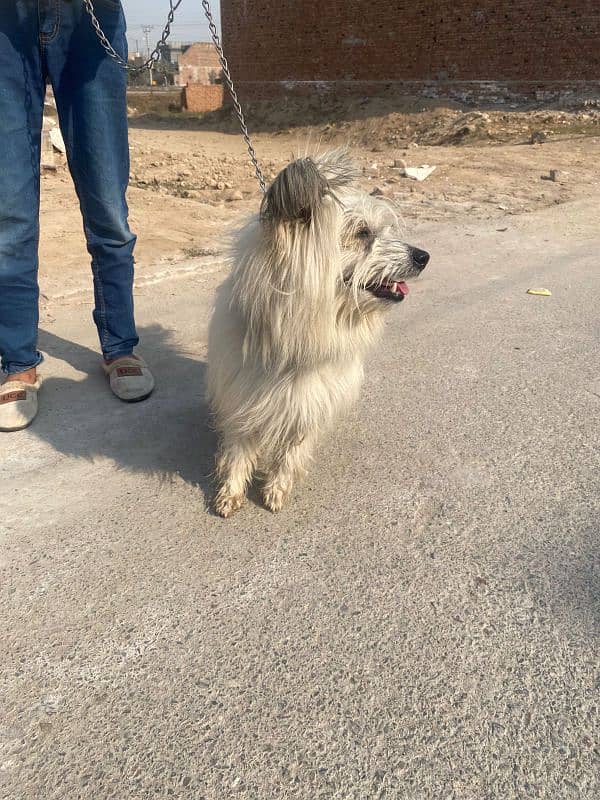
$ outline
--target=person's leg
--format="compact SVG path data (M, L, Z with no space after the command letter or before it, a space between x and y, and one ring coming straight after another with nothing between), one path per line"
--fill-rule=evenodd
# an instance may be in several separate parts
M33 384L36 379L35 368L43 358L37 349L38 325L38 264L40 145L45 87L39 39L40 30L36 4L26 0L15 0L9 3L0 2L0 353L3 369L10 379Z
M60 8L60 25L56 36L45 45L49 74L55 96L70 169L81 206L88 249L92 259L95 296L94 320L98 329L103 356L107 362L131 354L138 341L134 320L133 297L133 254L136 238L128 227L128 210L125 196L129 177L129 160L125 71L105 54L80 0L47 0ZM124 15L120 4L114 0L98 0L94 4L97 15L107 36L117 51L126 58L127 50Z

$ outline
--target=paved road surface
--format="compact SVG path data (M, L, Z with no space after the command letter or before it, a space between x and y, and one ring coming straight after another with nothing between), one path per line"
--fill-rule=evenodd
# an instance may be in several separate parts
M286 799L517 800L599 797L598 700L600 471L599 268L598 202L559 207L496 225L422 226L409 237L434 255L426 278L391 316L385 339L372 355L361 404L324 447L310 479L287 510L275 518L251 503L230 523L214 518L205 508L215 443L202 402L207 315L220 272L207 267L140 287L138 304L146 354L160 382L156 395L143 406L123 406L109 395L97 366L88 307L76 297L53 306L41 342L48 354L42 412L33 430L0 439L1 576L0 797L44 800L169 798L269 800ZM552 299L525 295L532 284L552 288Z

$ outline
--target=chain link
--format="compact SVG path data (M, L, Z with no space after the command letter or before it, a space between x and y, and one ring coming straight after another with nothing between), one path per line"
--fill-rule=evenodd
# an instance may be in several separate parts
M234 84L208 0L202 0L202 5L208 22L212 40L218 55L222 70L240 126L243 139L246 145L261 191L266 192L266 182L250 137L245 118ZM96 16L92 0L83 0L83 3L102 46L108 55L122 67L132 73L137 73L150 69L162 59L162 49L165 45L170 35L175 12L183 0L169 0L170 8L167 21L161 38L145 63L141 66L133 67L126 62L116 51L106 36Z

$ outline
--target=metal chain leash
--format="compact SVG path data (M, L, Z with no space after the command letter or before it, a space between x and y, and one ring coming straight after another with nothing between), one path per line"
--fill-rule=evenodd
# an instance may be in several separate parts
M255 170L256 177L262 192L266 193L267 189L265 179L259 164L257 156L250 137L242 108L236 92L235 87L212 14L208 0L202 0L202 5L209 24L209 28L214 45L217 52L223 73L234 107L241 128L242 136L247 147L248 153Z
M266 182L250 137L245 118L234 84L208 0L202 0L202 5L208 22L212 40L214 44L240 126L242 135L261 190L265 194L267 189ZM150 56L143 65L136 67L129 65L116 51L106 36L94 11L93 0L83 0L83 3L102 46L109 56L123 68L133 73L138 73L151 68L159 62L162 57L162 49L165 45L170 34L175 12L183 0L169 0L170 8L167 21L161 38Z
M169 0L170 8L167 21L161 37L147 60L142 65L136 66L132 66L125 61L114 48L106 36L96 15L93 3L93 0L83 0L84 6L90 18L98 38L102 46L109 56L121 66L128 71L134 74L140 73L153 67L158 64L162 57L162 49L165 45L170 35L175 13L183 0Z

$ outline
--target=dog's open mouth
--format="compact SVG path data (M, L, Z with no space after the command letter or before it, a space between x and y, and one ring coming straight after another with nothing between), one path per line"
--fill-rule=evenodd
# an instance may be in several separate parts
M402 301L409 293L409 288L405 281L386 281L386 282L374 284L368 284L365 288L374 295L379 298L391 300L398 302Z

